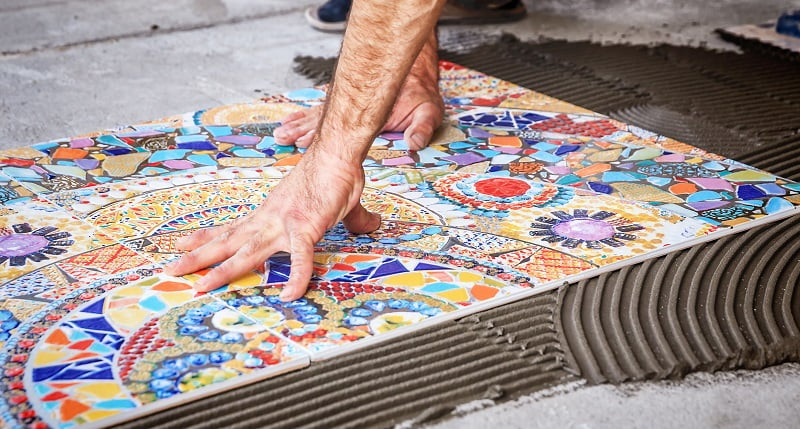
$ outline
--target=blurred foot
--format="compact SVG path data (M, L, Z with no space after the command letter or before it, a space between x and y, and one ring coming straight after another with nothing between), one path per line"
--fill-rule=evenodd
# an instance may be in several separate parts
M352 0L329 0L320 6L307 9L305 13L306 19L311 26L317 30L333 32L340 32L345 30L347 18L352 4Z
M444 7L438 21L441 25L478 24L487 24L511 22L519 20L526 16L526 9L521 0L468 1L460 0L449 0ZM307 9L305 15L307 20L312 27L318 30L332 32L343 32L346 27L346 22L352 0L330 0L320 6Z

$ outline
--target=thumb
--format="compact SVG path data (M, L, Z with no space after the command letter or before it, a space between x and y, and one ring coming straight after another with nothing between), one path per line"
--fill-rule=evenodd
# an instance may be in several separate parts
M379 214L368 211L359 201L343 219L344 226L351 232L357 234L372 232L380 227L381 219Z
M414 110L410 125L407 128L404 133L404 138L411 150L421 150L429 144L434 132L438 128L442 121L442 113L433 103L427 102L420 105Z

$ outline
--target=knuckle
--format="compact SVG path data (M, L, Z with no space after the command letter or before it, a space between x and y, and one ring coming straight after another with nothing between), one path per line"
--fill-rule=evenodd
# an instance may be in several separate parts
M266 247L266 244L263 238L259 236L253 237L241 247L237 253L239 255L246 258L250 258L258 255L263 252Z
M179 268L186 267L190 267L195 265L198 261L198 257L197 253L193 251L185 254L179 259L175 263L175 267Z
M229 260L228 260L213 269L210 275L214 275L216 279L226 281L230 279L235 273L235 265Z
M232 229L226 229L218 234L216 238L219 241L226 244L233 238L234 232Z

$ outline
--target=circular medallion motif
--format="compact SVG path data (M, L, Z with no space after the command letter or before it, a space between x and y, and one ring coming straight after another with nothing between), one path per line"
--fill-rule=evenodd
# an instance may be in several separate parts
M506 198L519 197L525 194L531 188L529 184L520 180L505 178L491 178L477 181L474 185L476 191L484 195L493 196L499 198Z
M46 238L39 236L27 234L12 234L6 236L0 237L0 256L13 257L27 255L31 253L37 252L45 248L50 243Z
M618 214L607 211L600 211L590 214L588 210L576 209L572 214L562 211L553 211L553 217L538 217L535 222L530 225L533 230L529 231L529 236L541 236L542 240L551 243L559 243L562 247L571 248L576 248L582 245L590 249L599 249L604 246L615 247L624 246L624 242L636 240L637 236L629 233L645 229L640 225L628 222L622 218L615 218Z
M530 207L558 206L572 198L572 189L562 188L554 185L528 181L519 178L499 177L488 177L484 175L454 174L439 180L433 184L433 188L439 195L459 204L484 212L494 212L504 216L506 211Z
M72 235L68 232L57 232L57 228L50 226L40 228L35 230L27 223L13 225L10 231L0 229L0 264L9 261L10 266L23 266L29 258L33 263L49 258L45 255L58 255L68 252L63 247L74 244L73 240L67 239ZM7 231L5 235L1 234Z
M594 240L597 241L607 239L613 237L615 233L614 227L607 223L599 220L591 219L586 219L578 218L560 222L551 229L556 235L578 240L590 241Z

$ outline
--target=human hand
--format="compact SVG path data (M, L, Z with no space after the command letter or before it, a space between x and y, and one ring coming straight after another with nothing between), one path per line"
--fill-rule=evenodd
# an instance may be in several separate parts
M441 124L443 119L444 105L435 80L431 84L424 86L415 80L411 80L404 85L382 130L387 131L400 131L404 133L404 138L411 150L420 150L428 145L435 131ZM279 145L294 145L300 148L308 148L314 139L318 125L324 115L324 105L317 105L304 110L293 112L281 120L281 126L274 130L275 142Z
M417 56L412 67L398 93L388 117L382 127L383 131L403 132L405 140L410 150L420 150L428 145L435 131L442 123L444 111L443 99L439 91L437 45L435 31L431 30L425 45ZM274 130L275 142L280 145L295 145L301 148L309 147L314 139L318 125L320 124L325 113L325 105L319 105L290 114L281 120L282 125Z
M285 301L297 300L306 292L313 268L313 248L327 230L341 220L347 229L355 233L367 233L380 227L380 216L365 209L359 201L364 185L364 173L361 167L335 161L335 157L326 157L321 154L307 153L298 164L272 191L259 207L246 216L222 226L198 231L176 242L179 249L191 251L178 260L167 265L167 273L178 276L191 273L216 263L223 262L196 283L195 288L202 292L211 291L261 266L272 255L282 250L291 255L291 275L279 298Z

